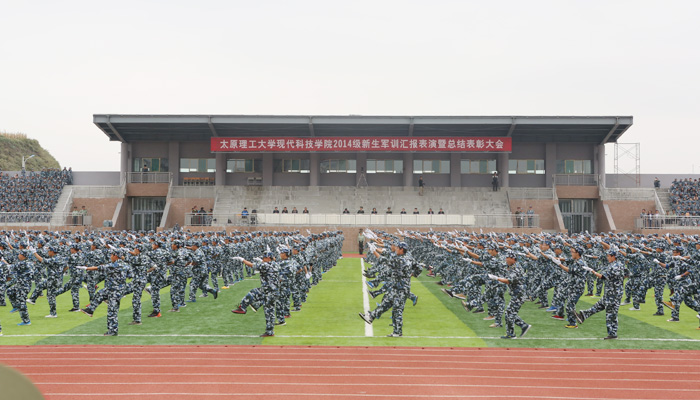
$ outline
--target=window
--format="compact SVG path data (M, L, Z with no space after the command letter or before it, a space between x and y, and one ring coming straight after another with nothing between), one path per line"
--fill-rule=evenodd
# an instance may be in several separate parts
M356 173L356 160L334 159L329 160L323 160L320 165L321 173Z
M544 160L509 160L509 174L545 174L545 165Z
M367 160L367 173L373 174L374 173L403 173L403 160Z
M592 160L557 160L556 171L557 174L592 174Z
M492 174L497 171L497 167L496 160L461 160L461 174Z
M414 174L445 174L450 173L450 160L414 160Z
M262 171L262 159L228 159L226 166L226 173L253 173Z
M216 164L215 159L197 159L182 158L180 161L180 173L194 172L207 173L212 173L216 172Z
M273 163L273 172L296 173L310 173L310 159L276 159Z
M145 167L148 172L168 172L168 158L133 158L133 172L146 172Z

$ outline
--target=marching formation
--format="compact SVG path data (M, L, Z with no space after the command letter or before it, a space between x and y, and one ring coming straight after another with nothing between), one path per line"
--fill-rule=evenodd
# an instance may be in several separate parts
M667 322L679 322L679 308L684 303L700 315L700 240L697 236L675 235L580 234L569 236L544 233L535 235L455 232L400 232L396 235L366 230L363 235L369 242L368 261L373 265L363 275L377 280L367 282L372 298L384 292L385 296L375 310L359 315L370 324L393 306L392 321L395 332L389 336L402 336L403 307L407 298L418 300L410 291L410 277L419 275L422 269L428 269L427 275L440 278L439 285L446 286L441 290L450 297L460 299L465 310L471 313L485 313L491 328L505 328L504 340L516 338L515 326L520 328L519 336L524 336L533 326L520 318L519 311L524 301L536 301L541 309L551 314L552 318L565 322L564 327L573 330L594 314L605 310L607 335L604 339L616 339L618 335L618 312L621 305L632 304L631 311L641 311L648 291L653 289L655 298L654 316L664 316L664 308L670 309L671 317ZM581 296L597 296L602 298L590 308L577 311L576 306ZM670 288L670 300L663 300L665 287ZM510 299L507 305L504 297L507 291Z
M132 293L133 325L142 325L141 298L144 291L150 294L153 310L147 317L161 318L160 290L170 287L171 312L178 312L190 302L197 302L197 291L201 291L200 297L212 296L216 300L221 289L227 289L236 283L260 271L261 288L252 290L261 295L249 294L235 311L245 310L241 305L264 306L268 323L264 336L273 336L272 316L277 315L278 324L293 311L299 310L311 285L317 284L322 278L322 273L332 267L341 256L343 234L339 231L303 236L298 232L218 232L196 233L168 232L120 232L99 233L43 232L31 231L27 232L0 232L0 306L6 306L8 297L13 313L19 312L21 326L32 325L27 304L34 304L45 291L50 311L46 318L57 318L56 296L71 292L72 307L68 312L82 312L91 317L101 302L107 302L107 336L116 336L118 332L118 314L121 298ZM89 305L80 308L80 287L88 290ZM105 288L96 290L103 280ZM219 289L219 276L224 282ZM190 293L185 301L187 285ZM294 303L290 311L290 296Z

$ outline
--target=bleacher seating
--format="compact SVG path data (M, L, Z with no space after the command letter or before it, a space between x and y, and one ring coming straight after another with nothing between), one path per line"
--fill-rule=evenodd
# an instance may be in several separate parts
M37 172L10 174L0 172L0 211L3 222L44 222L50 218L50 214L53 210L65 185L72 183L72 170L47 169ZM32 213L43 213L41 214L30 214Z
M700 180L687 178L686 179L676 180L673 181L669 190L669 197L671 205L671 208L676 215L681 216L700 216L700 202L699 198L700 190Z

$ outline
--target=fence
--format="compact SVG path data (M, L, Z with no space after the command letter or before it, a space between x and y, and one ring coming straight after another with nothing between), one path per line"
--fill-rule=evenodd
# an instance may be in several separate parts
M555 186L598 186L598 175L592 174L554 174L553 177Z
M73 213L32 212L2 212L0 215L0 225L31 224L53 225L70 226L92 226L92 215L73 215ZM60 218L55 219L52 223L52 218L58 215Z
M452 214L448 215L406 214L275 214L251 214L245 217L238 214L222 216L218 215L208 223L201 223L203 220L193 220L200 225L280 225L329 225L334 226L338 225L355 226L380 226L384 225L395 226L459 226L493 228L499 227L504 228L539 228L539 215L492 214L472 215L462 215ZM187 216L192 214L185 214L188 222Z
M208 213L185 213L185 226L211 226L213 221L213 215Z
M127 183L169 183L171 179L171 172L127 172Z
M685 229L691 228L696 229L700 229L700 217L692 216L676 216L655 215L642 218L637 218L635 221L635 227L638 229Z

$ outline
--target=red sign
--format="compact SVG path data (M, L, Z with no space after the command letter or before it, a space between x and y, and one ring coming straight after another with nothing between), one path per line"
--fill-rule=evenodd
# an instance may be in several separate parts
M213 138L211 140L211 152L351 152L364 152L369 151L392 152L512 152L512 138L508 137L271 137L267 138L259 137Z

